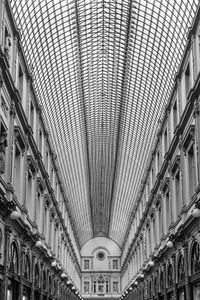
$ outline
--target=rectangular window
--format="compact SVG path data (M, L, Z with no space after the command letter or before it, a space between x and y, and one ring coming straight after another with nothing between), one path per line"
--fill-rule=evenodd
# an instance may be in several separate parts
M51 165L50 176L50 180L52 186L53 184L53 180L54 170L52 166Z
M164 154L167 152L168 148L168 138L167 127L164 133Z
M158 211L159 225L159 239L162 237L163 233L163 224L162 211L161 206L159 206Z
M113 262L113 269L118 269L118 260L114 259Z
M166 219L167 223L166 225L166 229L167 231L171 221L171 212L170 201L169 192L168 190L165 196L166 204L166 215L167 213Z
M176 207L177 215L179 214L181 207L181 202L180 204L181 199L180 195L181 197L180 181L180 171L178 171L175 176L175 195Z
M157 154L157 172L159 172L160 168L160 153L158 149Z
M107 279L106 282L106 293L109 293L109 283Z
M18 82L18 87L21 98L23 97L23 72L21 67L19 64Z
M89 282L84 282L84 293L89 293Z
M85 271L87 269L89 269L89 260L87 259L85 260L84 261L84 267Z
M30 108L30 125L32 129L33 131L34 129L34 107L31 101Z
M93 292L95 295L96 291L96 280L94 280L93 285Z
M177 107L177 103L176 100L173 106L173 129L175 130L176 127L178 123L178 116Z
M35 202L36 208L35 206L36 214L36 222L38 226L38 230L40 231L41 230L40 225L40 220L41 222L40 217L40 209L41 195L39 191L36 193L36 198L35 200L36 204Z
M14 164L14 185L15 193L18 198L19 202L21 199L20 200L21 188L21 155L20 151L16 145L15 153Z
M48 171L48 165L49 155L47 150L45 153L45 166L47 173Z
M153 188L155 180L155 172L153 167L152 166L151 174L152 184L152 188Z
M186 99L188 95L190 90L190 67L189 62L185 72L185 85L186 97Z
M32 175L29 169L27 177L27 207L30 217L31 217L33 213L31 213L32 211L32 192L33 180Z
M39 140L38 147L41 154L42 152L42 132L40 128L39 131Z
M189 196L192 197L193 193L194 195L195 187L195 166L194 149L194 145L191 145L191 146L188 152L188 167L189 175L188 173L189 187Z
M47 209L46 205L44 209L43 224L43 233L45 237L47 233Z
M118 282L113 282L113 292L118 293Z
M157 237L156 222L154 217L152 221L153 223L153 246L154 248L157 243Z

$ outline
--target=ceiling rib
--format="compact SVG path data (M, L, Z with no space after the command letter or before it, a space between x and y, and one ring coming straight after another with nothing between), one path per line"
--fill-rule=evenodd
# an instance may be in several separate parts
M28 63L33 67L34 82L39 101L43 108L45 123L50 133L51 141L57 153L59 164L66 190L71 213L73 217L78 238L81 246L95 235L106 235L112 239L121 247L125 238L131 215L151 149L154 143L159 120L163 115L163 111L173 85L173 80L181 59L187 40L187 32L192 22L199 0L170 1L158 0L69 0L36 0L32 1L18 0L10 0L14 15L22 37L22 42Z

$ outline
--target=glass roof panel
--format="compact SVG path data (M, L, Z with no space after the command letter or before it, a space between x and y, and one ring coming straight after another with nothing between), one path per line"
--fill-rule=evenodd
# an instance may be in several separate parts
M157 124L170 94L174 79L187 39L187 32L194 16L198 1L194 0L175 1L157 0L140 0L136 1L122 0L39 0L32 1L17 0L10 0L17 23L22 35L22 42L28 62L32 66L37 94L42 107L46 125L50 132L53 145L56 150L69 204L74 218L77 235L81 246L89 239L101 232L113 239L122 246L134 203L150 152L155 140Z

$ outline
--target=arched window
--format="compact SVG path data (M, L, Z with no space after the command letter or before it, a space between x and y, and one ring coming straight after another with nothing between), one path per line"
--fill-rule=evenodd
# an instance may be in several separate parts
M43 272L43 280L42 278L43 282L42 286L43 290L46 290L46 273L44 269Z
M96 278L94 278L93 285L93 293L96 293L96 284L97 286L96 282Z
M15 243L12 243L11 245L10 260L10 270L9 268L10 272L11 272L15 274L18 274L18 264L19 266L18 257L18 253L17 248Z
M104 292L104 277L103 276L99 276L98 281L98 293L100 293L100 294Z
M54 293L54 296L58 295L57 294L57 288L58 286L56 280L54 280L54 285L53 283L54 288L54 292L53 290Z
M51 290L52 286L50 285L52 285L51 276L49 274L48 281L48 286L49 292L51 295Z
M23 275L26 280L30 281L30 265L28 256L27 253L24 257L24 266Z
M180 281L184 280L185 276L185 272L184 259L183 255L180 255L178 262L178 281Z
M149 295L147 296L151 297L152 295L152 283L150 279L149 286Z
M164 289L164 275L163 270L160 275L160 290L163 291Z
M168 288L169 287L173 285L173 268L171 264L170 264L168 268L168 274L167 272L168 278L167 276L168 282L167 280L168 284Z
M157 286L157 275L155 275L154 282L154 293L156 294L158 289Z
M39 288L39 269L37 264L35 265L34 276L34 286L36 289Z
M195 242L192 249L191 262L191 274L193 274L199 271L200 271L200 247L198 242Z
M106 278L105 282L106 286L106 293L109 293L109 282L107 278Z

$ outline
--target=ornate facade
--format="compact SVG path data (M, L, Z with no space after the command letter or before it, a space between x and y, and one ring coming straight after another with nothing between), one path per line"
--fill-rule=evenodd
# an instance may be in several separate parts
M8 1L0 1L0 21L1 25L0 32L0 154L0 299L14 300L21 299L79 299L80 295L80 276L81 272L80 265L80 256L74 232L65 192L58 170L55 153L51 145L43 120L41 108L38 103L34 87L34 81L24 56L20 41L20 34L16 27Z
M159 121L159 128L156 141L150 158L130 220L126 236L122 248L103 235L92 239L80 247L68 202L67 195L57 162L56 149L53 148L45 123L34 85L34 77L32 73L32 66L28 65L21 44L20 32L17 28L8 0L0 0L0 171L0 299L11 300L26 300L91 299L95 299L159 300L200 300L200 145L200 10L198 10L192 26L188 34L188 42L178 71L175 78L172 92L162 117Z
M200 167L199 145L200 141L200 25L200 10L198 10L193 25L188 34L188 43L174 82L174 86L158 130L157 139L144 176L129 228L122 253L122 295L119 299L163 299L195 300L200 299Z

